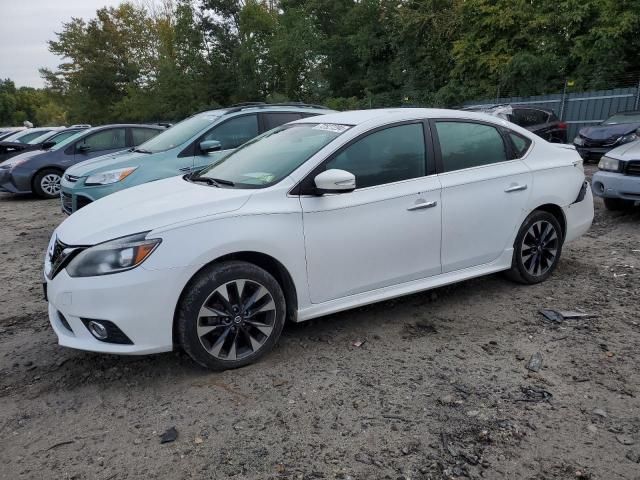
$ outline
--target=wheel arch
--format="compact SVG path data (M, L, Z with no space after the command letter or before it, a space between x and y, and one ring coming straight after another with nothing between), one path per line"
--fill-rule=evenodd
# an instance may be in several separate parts
M54 170L58 171L61 175L61 177L64 175L65 169L57 165L45 165L37 168L31 175L30 181L29 182L33 193L35 184L34 183L36 178L38 174L45 170Z
M233 260L238 261L244 261L260 267L272 275L282 288L287 308L287 316L285 320L295 322L297 318L298 302L298 296L296 286L290 273L286 267L279 261L275 258L267 254L255 251L240 251L221 256L205 264L193 274L184 286L179 296L174 309L172 331L173 345L178 345L177 325L178 309L191 284L194 280L203 270L221 262Z
M563 241L566 236L567 228L567 223L566 218L564 212L560 206L556 204L550 203L545 203L531 210L531 214L535 211L544 211L554 216L558 221L560 225L562 231L562 235Z

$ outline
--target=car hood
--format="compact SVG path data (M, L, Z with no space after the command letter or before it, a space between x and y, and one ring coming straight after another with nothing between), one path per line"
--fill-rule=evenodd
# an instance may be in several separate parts
M59 240L69 245L92 245L128 235L151 230L181 222L233 211L242 207L251 196L253 190L243 189L220 188L185 181L181 176L177 176L127 189L110 195L88 205L77 211L65 220L56 230Z
M594 140L606 140L611 138L615 138L635 132L640 127L640 123L629 123L625 124L603 125L581 128L579 133L582 137Z
M87 176L93 174L124 167L135 166L143 158L149 157L151 155L128 150L108 154L91 159L83 161L67 169L66 173L74 176L81 177Z
M640 160L640 140L636 140L636 141L625 144L614 149L608 152L606 156L610 157L625 161L636 160Z

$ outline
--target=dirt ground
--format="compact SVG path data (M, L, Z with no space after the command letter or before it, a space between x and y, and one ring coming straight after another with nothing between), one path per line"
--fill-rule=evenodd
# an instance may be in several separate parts
M596 200L595 224L586 236L565 247L559 268L548 282L532 287L517 285L496 275L322 318L309 323L287 326L278 347L260 363L235 371L214 374L200 368L181 352L145 357L104 356L61 348L49 326L41 290L42 260L51 231L63 218L57 202L0 194L0 479L67 479L200 478L227 479L433 479L463 477L497 479L640 479L640 209L627 213L610 213ZM585 311L597 317L551 323L537 311L542 308ZM537 374L525 368L535 352L542 354L542 368ZM179 432L175 442L162 444L159 436L172 426Z

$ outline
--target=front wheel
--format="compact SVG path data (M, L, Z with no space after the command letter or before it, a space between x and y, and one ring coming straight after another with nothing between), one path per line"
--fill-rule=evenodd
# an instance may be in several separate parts
M521 283L532 284L544 281L553 273L559 261L562 249L563 237L560 225L556 217L548 212L539 210L531 213L522 225L515 240L512 266L507 275L512 279Z
M272 275L253 264L237 261L229 261L207 267L194 278L179 306L177 324L180 343L192 359L204 367L219 370L241 367L257 360L272 349L280 336L286 316L286 304L281 287Z
M53 169L45 169L36 174L33 180L33 190L36 195L42 198L48 199L57 198L60 194L60 183L62 174L59 170Z

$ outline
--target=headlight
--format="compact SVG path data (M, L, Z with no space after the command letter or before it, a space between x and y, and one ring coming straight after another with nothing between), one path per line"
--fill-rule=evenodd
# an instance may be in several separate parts
M85 277L111 274L133 269L145 261L161 242L161 239L145 239L147 232L141 233L109 241L84 250L73 259L66 268L68 274L72 277Z
M626 143L631 142L637 139L638 137L639 136L635 133L633 133L620 137L619 139L619 143Z
M574 144L575 145L581 146L585 143L583 138L579 136L577 136L577 138L576 136L573 142Z
M602 156L597 168L601 170L611 171L615 172L619 171L620 161L606 156Z
M89 186L94 185L103 185L116 183L123 180L136 170L137 166L127 167L115 170L106 171L104 172L89 176L85 181L85 185Z

